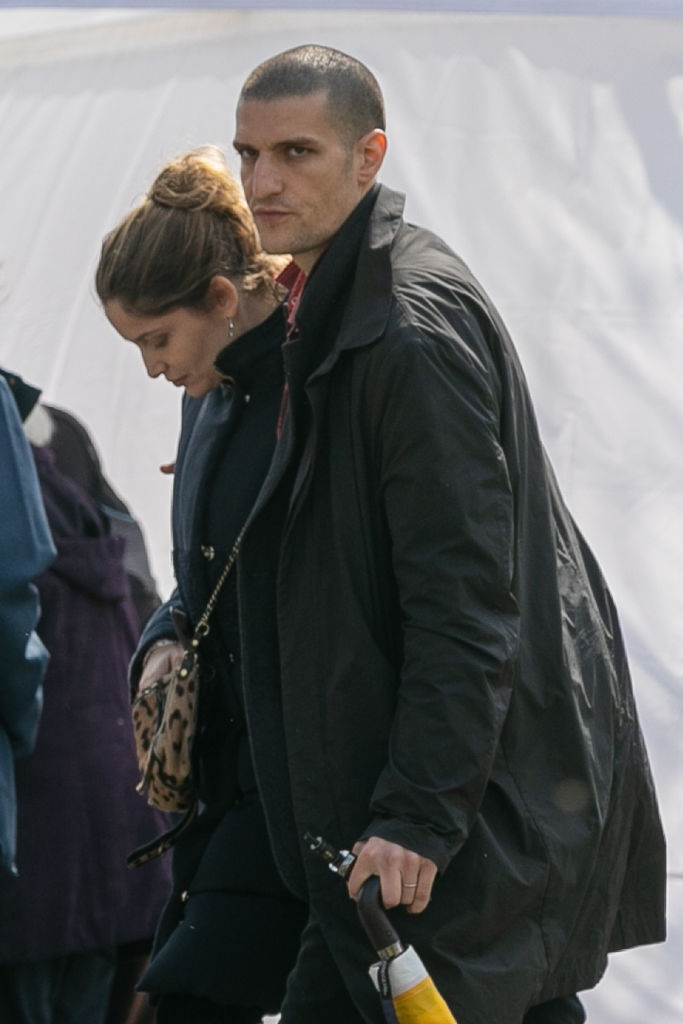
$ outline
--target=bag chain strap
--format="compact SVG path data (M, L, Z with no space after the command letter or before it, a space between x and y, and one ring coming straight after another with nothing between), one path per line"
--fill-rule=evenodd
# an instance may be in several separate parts
M224 568L218 580L202 614L196 625L191 642L191 646L196 649L200 640L207 636L210 630L208 620L214 608L221 589L236 560L246 528L246 523L237 535Z

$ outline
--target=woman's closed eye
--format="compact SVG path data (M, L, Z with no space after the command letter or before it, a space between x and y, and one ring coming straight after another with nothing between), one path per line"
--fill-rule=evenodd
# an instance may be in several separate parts
M143 351L158 351L164 348L168 341L168 336L165 332L164 334L156 334L152 336L147 336L139 339L137 343L139 348Z

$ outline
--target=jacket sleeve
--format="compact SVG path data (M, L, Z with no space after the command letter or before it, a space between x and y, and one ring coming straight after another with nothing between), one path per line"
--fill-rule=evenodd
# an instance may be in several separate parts
M39 600L37 590L31 581L49 566L56 554L47 521L34 462L10 391L3 379L0 383L0 649L2 653L2 677L0 681L0 723L14 756L30 752L35 741L41 706L40 686L49 655L35 632L39 616Z
M513 497L501 440L498 375L475 319L465 311L434 329L431 323L404 323L390 344L377 346L368 380L369 438L380 485L380 497L390 538L403 638L402 669L386 764L376 784L371 807L374 816L364 836L379 835L431 858L442 871L469 834L487 785L511 693L512 667L519 641L519 615L513 594L514 554Z
M129 667L129 680L132 697L137 692L138 682L141 675L145 654L152 644L161 639L177 639L176 633L171 615L172 609L176 607L182 607L178 589L176 588L169 599L157 608L147 623L143 631Z
M171 615L173 608L183 608L183 601L178 587L176 587L168 600L158 606L146 623L129 667L129 680L132 698L136 695L146 652L152 644L161 639L177 640L177 636ZM182 405L182 426L177 455L174 481L173 518L174 545L177 545L176 530L179 517L177 490L185 458L186 450L193 431L195 420L203 404L184 393Z

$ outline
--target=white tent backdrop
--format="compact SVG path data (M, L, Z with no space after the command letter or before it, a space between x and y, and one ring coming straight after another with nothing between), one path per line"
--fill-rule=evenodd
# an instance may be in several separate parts
M354 11L138 11L32 12L0 11L0 362L43 388L46 399L74 411L92 430L107 473L143 523L161 590L171 588L169 528L170 481L156 467L174 457L180 395L163 381L147 380L137 351L115 337L97 305L91 281L102 237L140 196L165 158L208 140L230 149L235 98L246 73L260 60L290 45L315 40L349 51L370 65L385 89L391 145L382 180L408 193L408 217L436 229L465 257L498 304L514 335L528 374L546 442L571 507L602 563L620 609L670 844L670 940L661 946L615 955L604 983L587 997L592 1024L679 1024L683 1016L683 771L679 738L683 732L683 529L683 402L683 18L562 17Z

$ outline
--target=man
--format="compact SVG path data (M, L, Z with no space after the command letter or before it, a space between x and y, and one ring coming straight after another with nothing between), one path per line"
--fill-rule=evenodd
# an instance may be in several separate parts
M512 342L491 302L465 266L438 237L402 221L403 198L376 182L386 149L382 95L371 73L353 58L321 46L303 46L269 59L248 77L238 101L235 141L245 192L267 252L290 253L290 332L283 349L287 379L277 452L244 538L239 575L246 711L257 775L276 862L289 887L309 902L310 916L282 1011L282 1024L353 1024L382 1021L379 1003L365 972L373 957L342 885L308 854L301 837L307 829L359 855L347 886L352 897L374 873L403 940L414 944L460 1024L572 1024L586 1019L575 992L598 983L609 951L664 939L664 842L615 610L599 568L569 515L541 445L531 402Z

